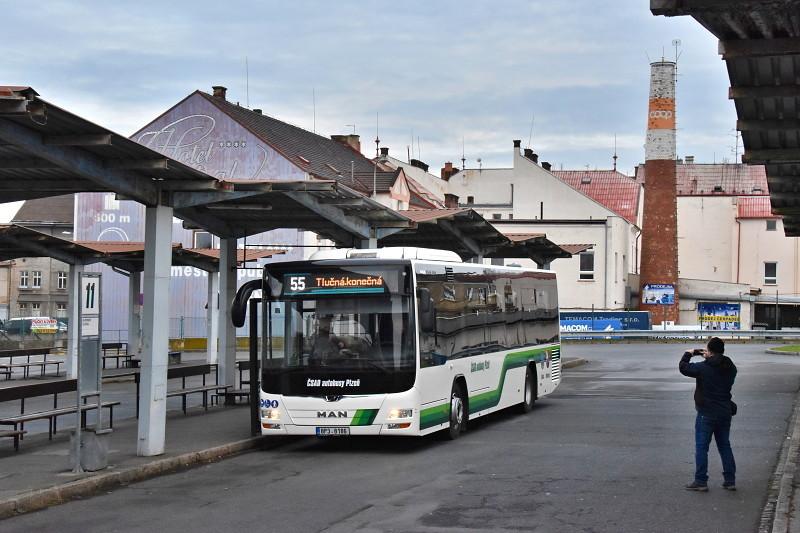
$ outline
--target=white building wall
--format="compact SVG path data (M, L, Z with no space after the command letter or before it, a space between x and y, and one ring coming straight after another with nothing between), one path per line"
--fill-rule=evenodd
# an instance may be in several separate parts
M753 287L761 289L763 294L773 295L777 292L784 295L800 295L800 273L797 266L800 261L800 239L785 236L782 220L777 220L776 231L766 231L766 219L741 219L740 224L741 253L738 268L740 281ZM765 262L777 262L777 284L765 285L764 280L764 266Z
M736 282L736 276L733 267L735 263L735 238L737 207L735 203L736 198L728 196L678 196L678 239L679 275L683 278L700 279L727 282Z
M545 233L548 239L557 243L573 243L592 244L594 255L594 280L580 280L580 258L577 254L571 258L554 260L548 268L557 273L559 292L559 303L562 310L591 310L594 305L594 310L624 310L626 303L626 290L627 274L623 268L623 262L630 250L630 224L619 218L613 217L600 224L571 224L548 221L544 223L526 223L493 222L497 228L506 233ZM519 264L526 267L536 268L534 261L521 259L507 259L506 264Z

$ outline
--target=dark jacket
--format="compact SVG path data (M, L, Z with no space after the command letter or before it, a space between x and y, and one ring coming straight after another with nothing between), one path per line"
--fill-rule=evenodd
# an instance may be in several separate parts
M716 354L709 358L697 363L689 363L693 353L685 352L679 364L679 369L682 374L696 379L696 387L694 396L697 412L705 416L716 417L732 417L731 391L737 372L736 367L730 358L720 354Z

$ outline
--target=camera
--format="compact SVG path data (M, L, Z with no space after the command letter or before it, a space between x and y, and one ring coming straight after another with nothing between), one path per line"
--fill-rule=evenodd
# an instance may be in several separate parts
M700 356L704 355L705 351L706 350L700 349L693 349L692 354L696 356Z

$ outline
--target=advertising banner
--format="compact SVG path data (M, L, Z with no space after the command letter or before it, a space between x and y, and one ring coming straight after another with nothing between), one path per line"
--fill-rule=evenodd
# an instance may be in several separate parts
M569 311L560 313L561 324L564 325L571 322L580 321L582 322L595 320L595 329L597 329L597 320L619 320L622 326L616 329L631 330L649 330L651 326L649 312L645 311L598 311L594 312L586 311Z
M588 320L566 320L562 319L560 322L560 329L561 333L570 333L590 331L616 331L624 329L620 320L618 319L595 319L594 321Z
M741 309L740 304L734 303L699 302L698 305L698 319L702 330L738 330L741 326Z
M652 305L673 305L675 302L675 289L673 284L648 284L643 286L642 303Z

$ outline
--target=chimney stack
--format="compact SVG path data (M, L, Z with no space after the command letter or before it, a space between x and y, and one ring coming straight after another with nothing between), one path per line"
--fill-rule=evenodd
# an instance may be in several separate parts
M387 147L381 147L380 150L380 157L384 159L388 157L389 153L389 148Z
M440 173L441 179L447 181L455 174L460 170L453 167L452 162L447 161L449 162L445 162L445 166L441 169Z
M262 109L258 108L254 108L252 111L257 114L261 115L262 113Z
M696 158L692 155L688 155L686 156L685 157L685 161L684 159L685 164L694 164L694 159Z
M446 193L444 197L445 201L445 208L458 208L459 206L458 202L459 198L457 195Z
M428 173L429 165L417 159L411 159L409 162L411 166L421 169Z
M514 148L519 149L521 146L521 140L513 140L513 142Z
M676 63L669 60L651 63L649 108L645 149L645 163L646 181L644 198L640 279L640 310L649 311L653 325L668 321L679 323L677 216L676 166L675 93Z
M214 97L219 98L223 100L226 100L226 96L227 88L223 86L212 86L212 93Z
M544 161L541 165L544 170L549 171L551 170L551 163Z
M532 149L528 148L527 148L525 149L524 150L524 156L534 162L538 164L538 154L534 153Z
M361 153L360 136L355 134L349 134L347 135L331 135L331 140L338 142L347 146L359 153Z

